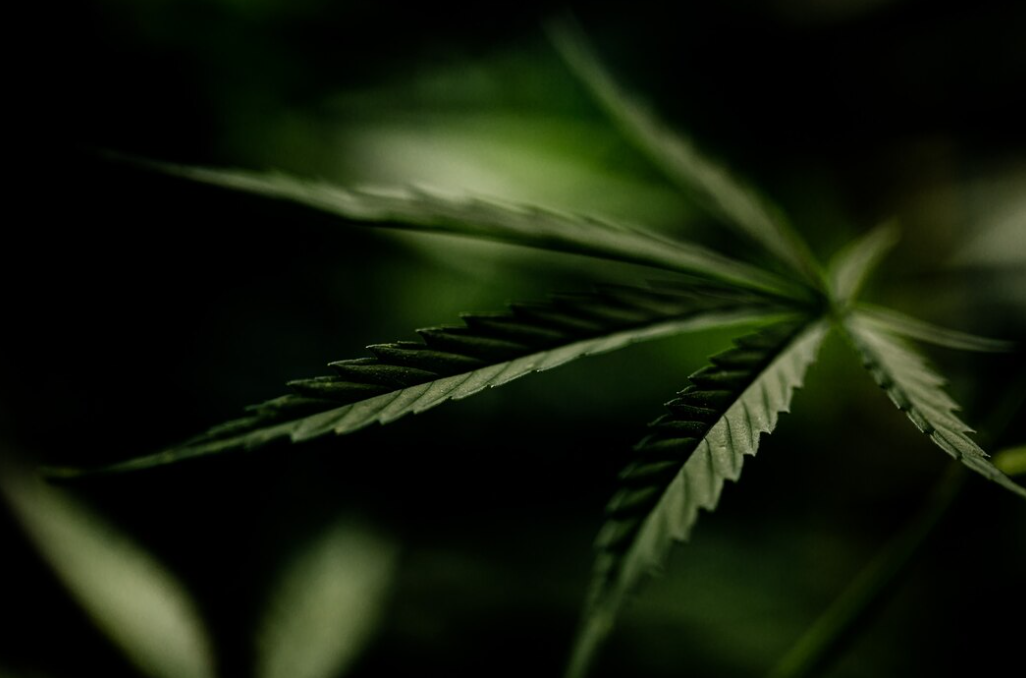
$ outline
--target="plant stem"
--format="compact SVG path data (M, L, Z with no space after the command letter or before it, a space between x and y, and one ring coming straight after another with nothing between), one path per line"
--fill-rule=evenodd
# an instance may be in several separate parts
M886 600L888 594L899 582L900 577L955 501L965 483L968 473L959 461L952 462L916 515L886 545L773 668L766 678L805 678L821 671L840 655L857 636L859 629ZM1009 394L993 408L988 429L994 432L1004 431L1026 401L1026 372L1019 376ZM1018 469L1020 451L1014 448L996 456L1013 476Z
M886 599L885 595L898 581L899 577L952 504L964 484L967 473L960 463L953 461L920 510L912 519L865 568L768 674L768 678L802 678L813 675L841 653L855 636L852 631L866 621L879 604Z

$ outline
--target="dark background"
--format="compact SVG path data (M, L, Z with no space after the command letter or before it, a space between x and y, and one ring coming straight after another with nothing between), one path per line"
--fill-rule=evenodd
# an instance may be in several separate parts
M551 158L580 170L557 189L578 211L636 212L665 228L677 227L671 189L621 137L564 68L537 25L556 3L411 8L373 3L108 0L74 4L23 24L30 44L15 75L10 146L15 177L3 246L6 307L0 368L0 456L32 462L90 464L149 453L237 414L242 406L279 395L288 379L321 374L327 361L360 355L365 344L409 338L413 329L605 279L642 280L649 272L491 246L430 243L354 228L312 211L194 185L102 158L105 150L186 163L284 169L341 181L459 179L453 168L467 157L494 169L516 197L553 197L528 179ZM141 542L183 579L211 624L224 676L251 671L253 634L267 589L290 554L339 516L356 516L403 546L382 626L349 675L557 675L567 653L589 576L590 547L617 470L660 407L729 333L662 341L587 360L379 429L299 447L282 447L81 483L72 490ZM1007 212L1022 228L1026 14L1012 2L820 2L683 3L672 15L642 3L615 12L578 8L577 15L617 74L668 118L776 198L821 256L885 218L898 216L905 236L874 291L875 299L942 324L1019 341L1026 339L1022 253L1023 237L960 262ZM623 618L595 675L756 675L766 671L921 502L947 463L878 392L839 340L831 342L780 426L721 504ZM1026 512L1014 498L975 478L900 585L829 676L995 674L1022 661ZM134 675L62 589L11 515L1 524L0 667L32 675ZM1024 441L1023 414L996 415L1022 389L1023 353L981 355L929 349L989 450ZM405 140L444 154L453 143L470 150L434 167L384 155ZM516 170L512 148L524 139L539 165Z

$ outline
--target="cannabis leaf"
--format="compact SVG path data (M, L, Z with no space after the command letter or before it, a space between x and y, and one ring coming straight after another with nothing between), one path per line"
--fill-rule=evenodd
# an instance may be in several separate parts
M904 338L917 340L953 349L986 352L1001 352L1013 350L1014 346L1011 342L983 337L968 333L941 327L918 319L900 312L867 304L859 304L857 307L862 321L875 328Z
M854 302L868 274L898 239L895 226L884 224L836 254L830 266L831 287L834 298L835 318L878 385L885 390L893 402L938 446L976 472L1026 498L1026 490L1012 481L987 460L987 454L965 434L973 432L954 413L961 408L943 390L945 380L931 370L924 358L905 342L902 337L918 339L954 348L985 351L1008 350L1011 344L938 327L895 311Z
M420 231L455 234L537 248L585 255L691 274L761 292L790 297L803 296L800 286L776 275L694 244L674 240L641 227L589 216L567 214L533 205L523 205L473 195L450 195L420 187L347 188L320 181L303 179L277 172L257 172L184 166L144 161L147 166L197 181L275 198L288 200L337 215L363 225L376 225Z
M869 275L898 241L898 229L894 224L886 223L877 227L840 250L832 259L829 269L830 287L834 302L842 311L856 300Z
M697 198L706 209L723 223L738 230L760 244L794 269L806 276L813 285L819 285L818 265L802 240L784 220L781 211L770 205L753 190L715 161L700 152L692 141L660 120L647 106L620 86L593 49L586 36L572 16L565 16L547 23L548 34L564 61L629 138L676 184Z
M464 316L464 327L441 327L419 330L423 342L401 342L368 346L374 356L330 363L337 375L289 382L295 393L254 406L247 416L218 426L180 446L101 469L115 471L143 468L203 455L257 447L285 437L296 443L332 433L345 435L375 423L387 424L409 413L419 413L444 402L463 398L535 372L545 371L581 357L611 351L633 343L686 332L740 324L780 313L781 309L743 292L712 286L698 287L667 283L659 287L608 286L589 294L559 296L542 303L513 305L507 314ZM78 475L78 470L53 469L53 475Z
M1026 489L1015 483L990 462L986 453L967 436L973 431L954 414L960 407L942 390L946 381L931 369L923 357L899 337L889 334L858 311L848 316L843 323L845 333L875 381L887 394L898 409L902 410L914 424L940 448L982 476L1025 498Z
M645 574L660 568L673 541L687 541L701 509L714 510L726 480L738 480L745 455L755 455L761 434L773 432L780 412L788 411L793 390L801 386L806 369L813 362L828 327L823 321L780 322L762 332L736 340L737 347L712 358L711 365L690 376L691 384L666 405L670 411L649 425L654 431L635 447L637 458L620 475L621 488L607 507L608 520L597 540L598 555L590 597L567 674L568 678L583 677L604 637L609 633L620 606Z

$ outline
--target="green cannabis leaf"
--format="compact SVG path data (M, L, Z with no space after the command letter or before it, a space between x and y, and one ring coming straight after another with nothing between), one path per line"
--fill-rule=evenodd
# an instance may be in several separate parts
M718 163L700 152L693 142L670 128L645 105L622 89L601 61L573 17L563 17L549 22L546 27L553 44L571 70L594 95L596 99L625 132L627 137L646 153L669 178L700 201L715 218L748 236L817 285L820 278L818 266L802 240L783 219L781 211L771 206Z
M694 244L671 239L641 227L595 217L568 214L533 205L519 205L480 196L450 195L424 188L404 187L348 188L282 174L178 166L159 163L145 163L149 166L189 179L298 203L362 223L438 233L448 233L555 251L584 255L691 274L761 292L793 297L801 293L800 287L773 274Z
M943 390L945 381L930 368L924 358L898 337L889 334L875 326L857 311L843 322L846 334L876 383L885 391L892 401L934 444L978 474L1025 498L1026 489L1015 483L990 462L987 455L967 434L973 431L954 414L961 408Z
M872 230L864 236L857 239L837 253L830 264L829 275L832 294L835 304L843 309L855 301L868 277L883 258L895 245L898 239L898 230L896 224L886 223Z
M589 602L566 676L576 678L585 674L601 641L610 631L617 612L645 573L659 570L673 541L687 541L701 508L714 511L725 481L739 479L745 455L755 455L761 434L774 431L779 413L789 411L793 390L801 386L806 369L814 360L828 326L823 322L782 322L760 333L737 339L737 347L712 358L711 365L690 376L691 384L666 405L670 412L649 425L653 432L634 448L637 458L620 474L621 487L606 509L608 520L597 540L599 554Z
M896 311L860 303L857 307L861 321L874 328L890 334L958 350L986 352L1003 352L1012 350L1015 346L1010 342L983 337L938 326Z
M421 412L449 400L458 400L535 372L552 369L578 358L615 350L634 343L687 332L746 323L779 313L781 309L748 294L712 286L692 288L670 284L657 288L609 286L590 294L558 296L549 302L513 305L507 314L464 315L464 327L441 327L419 330L422 342L401 342L368 346L374 357L332 362L336 375L289 382L295 393L251 407L248 416L218 426L177 447L108 467L100 471L125 471L175 462L187 458L257 447L285 437L296 443L330 434L348 434L375 423L388 424L408 414ZM74 469L51 469L52 475L77 475Z

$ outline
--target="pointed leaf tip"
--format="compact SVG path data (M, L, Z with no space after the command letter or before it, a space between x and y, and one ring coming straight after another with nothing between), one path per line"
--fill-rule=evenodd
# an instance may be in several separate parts
M854 312L846 318L843 325L850 342L860 356L866 369L899 409L939 448L977 473L1025 499L1026 489L1013 481L989 460L987 454L967 435L973 431L956 416L959 406L943 389L944 380L932 370L924 358L900 338L882 330L860 312Z
M634 343L702 329L733 326L794 315L746 295L705 298L700 295L638 287L632 294L613 299L602 293L557 297L548 302L517 306L508 313L465 318L465 326L426 329L422 342L404 341L369 346L374 357L331 363L337 375L290 381L294 393L248 408L243 417L209 429L206 433L161 452L85 472L108 473L136 470L214 454L253 449L279 441L297 443L332 434L348 434L375 424L388 424L410 414L420 413L448 401L465 398L533 373L553 369L576 359L623 348ZM73 476L83 473L55 471Z
M1013 342L989 338L938 326L897 311L860 303L857 308L862 319L876 328L894 335L957 350L985 352L1010 352L1016 348Z
M669 413L653 421L650 435L635 447L635 459L620 476L622 486L607 508L608 520L595 543L598 551L592 587L566 674L567 678L583 678L607 635L619 610L646 575L659 571L674 541L687 541L701 509L714 510L726 481L739 478L745 455L755 455L762 434L773 431L780 413L787 410L794 389L800 387L806 371L814 360L828 327L824 321L791 321L736 340L737 347L712 358L711 365L692 375L691 384L667 405ZM709 381L718 385L714 391L707 388Z
M216 186L291 202L336 215L360 225L403 229L426 233L458 235L535 248L581 255L692 274L773 295L795 298L795 286L786 279L694 244L669 238L635 225L616 222L609 219L574 214L474 195L457 195L415 186L348 187L281 173L177 165L152 161L140 161L141 165L176 176Z
M832 295L836 304L842 307L846 307L856 300L870 274L889 251L897 244L900 233L896 221L888 221L873 229L869 233L854 241L837 253L829 265L829 275Z
M569 69L585 86L630 140L662 170L668 178L694 197L717 220L747 236L800 274L815 288L821 288L821 275L818 264L801 238L782 216L782 212L720 164L701 152L691 140L662 121L649 106L623 88L600 58L581 26L570 13L549 19L545 26L549 39Z

